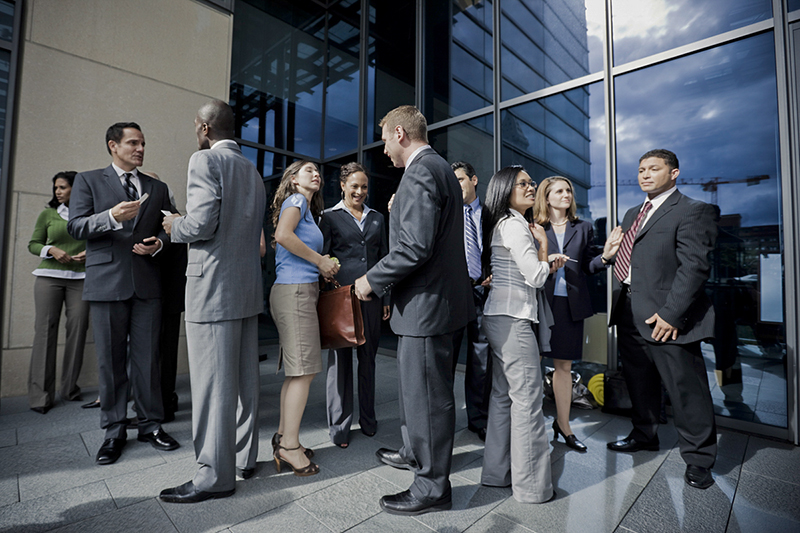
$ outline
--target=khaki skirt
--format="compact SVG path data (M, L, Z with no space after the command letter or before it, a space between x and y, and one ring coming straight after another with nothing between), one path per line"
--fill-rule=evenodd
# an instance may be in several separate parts
M270 312L279 332L280 352L278 371L283 367L287 376L299 376L315 374L322 371L322 363L317 306L319 295L319 282L300 284L273 284L270 296Z

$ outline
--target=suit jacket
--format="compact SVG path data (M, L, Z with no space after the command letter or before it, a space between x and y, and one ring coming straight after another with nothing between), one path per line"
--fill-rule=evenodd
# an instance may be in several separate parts
M159 257L169 246L170 240L162 228L163 210L172 211L167 185L143 173L138 172L142 193L150 194L135 219L122 222L122 228L116 231L112 230L107 211L122 201L128 201L127 193L113 167L106 168L83 172L76 175L71 193L68 226L69 233L78 240L86 240L86 277L84 285L83 299L89 301L121 301L136 296L143 299L160 298L161 292ZM138 255L132 252L133 245L153 236L159 237L163 244L163 248L156 257Z
M266 194L262 178L252 163L242 155L240 148L234 143L222 142L212 148L195 152L190 159L188 173L186 215L172 221L172 241L178 243L190 243L188 255L185 320L189 322L211 322L241 319L257 315L263 311L262 277L259 245L266 204Z
M650 217L645 226L640 229L634 241L631 257L631 305L636 327L643 338L649 339L653 328L644 322L655 313L671 325L679 329L678 339L669 343L686 344L714 337L714 313L712 303L703 289L711 268L709 255L714 248L717 231L714 211L711 205L695 200L675 190ZM614 278L615 287L612 298L611 326L617 323L616 309L619 301L621 284ZM641 205L629 210L624 217L622 227L627 232L640 211Z
M564 275L567 287L567 295L572 321L578 321L589 317L594 314L591 304L586 276L605 269L601 259L593 245L593 229L592 224L586 221L577 220L568 222L565 228L563 253L579 262L568 261L564 266ZM548 248L550 253L558 253L558 242L552 225L548 225L546 229L549 244ZM549 304L553 305L555 282L555 273L548 277L544 288Z
M447 162L432 149L428 148L421 151L406 169L397 191L390 216L389 253L367 272L367 278L373 290L379 297L391 291L393 307L391 325L395 334L413 336L433 336L449 333L464 326L475 317L464 247L464 225L462 193L455 175Z
M324 211L320 226L324 239L322 255L328 254L340 260L340 269L336 276L337 281L342 285L352 284L358 278L362 276L382 258L388 253L388 243L386 235L384 217L381 213L372 210L366 215L365 228L363 233L349 212L341 209L335 211L331 208ZM384 305L388 305L388 298L384 296Z

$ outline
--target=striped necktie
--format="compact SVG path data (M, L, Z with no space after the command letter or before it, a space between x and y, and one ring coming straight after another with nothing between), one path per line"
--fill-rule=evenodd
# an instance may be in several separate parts
M131 181L132 173L124 173L126 191L129 201L134 201L140 198L138 192L135 186Z
M474 281L480 280L481 274L481 267L480 250L478 238L478 233L476 224L473 218L473 210L471 206L466 206L465 211L465 224L466 246L466 252L469 275Z
M627 278L629 271L633 243L638 231L640 224L652 207L652 203L648 200L645 203L643 208L638 215L630 228L625 234L619 249L615 263L614 274L621 284Z

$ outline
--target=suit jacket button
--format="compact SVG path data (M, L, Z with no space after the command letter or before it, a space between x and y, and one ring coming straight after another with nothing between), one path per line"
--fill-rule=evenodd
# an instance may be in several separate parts
M365 245L365 241L363 239L361 242L361 245Z
M365 260L367 259L362 257L361 260L363 262L367 261Z

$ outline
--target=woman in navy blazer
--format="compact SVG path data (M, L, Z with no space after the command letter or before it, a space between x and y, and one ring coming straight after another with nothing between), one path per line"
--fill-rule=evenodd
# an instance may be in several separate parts
M365 167L353 161L342 166L339 180L342 191L342 200L335 206L325 211L320 226L324 238L323 253L339 259L340 267L336 280L342 285L351 284L389 252L383 215L365 205L368 188L368 178ZM365 344L357 347L358 373L359 421L362 433L369 437L374 436L377 430L377 421L374 408L375 398L375 360L381 328L380 321L389 319L388 299L373 298L369 301L360 301L364 324ZM329 351L326 387L329 433L332 442L343 449L349 444L349 432L353 417L352 347Z
M614 228L606 241L602 254L597 255L593 242L593 224L578 219L572 184L568 178L556 176L544 179L539 188L534 209L534 220L545 228L551 253L548 258L555 269L543 286L554 316L550 351L542 354L552 358L554 365L553 387L557 411L557 417L553 424L554 438L561 434L569 447L585 453L588 448L572 433L569 422L572 393L571 362L582 358L583 321L593 314L586 277L603 269L616 252L622 240L621 227Z

